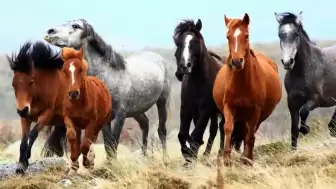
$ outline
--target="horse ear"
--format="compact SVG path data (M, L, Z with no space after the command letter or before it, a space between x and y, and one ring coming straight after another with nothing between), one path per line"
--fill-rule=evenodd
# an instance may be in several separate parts
M298 24L301 24L302 18L302 10L297 16L296 20L294 21Z
M78 57L79 56L82 60L84 52L83 47L84 46L82 46L79 51Z
M228 19L227 17L224 13L225 26L226 25L227 27L230 21L229 17Z
M196 29L199 31L201 31L202 27L202 21L199 19L198 18L196 25Z
M276 19L279 24L281 24L282 20L282 16L275 12L274 11L275 17Z
M249 25L250 21L250 20L249 16L246 12L243 18L243 22L242 23L247 26Z

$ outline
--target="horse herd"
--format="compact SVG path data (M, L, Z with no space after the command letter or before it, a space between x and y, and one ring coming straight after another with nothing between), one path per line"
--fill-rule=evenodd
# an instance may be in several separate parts
M172 81L173 77L168 64L162 56L153 52L143 52L124 58L105 42L89 23L83 19L78 19L48 29L44 39L48 44L41 42L32 43L28 41L20 49L18 53L8 57L9 63L14 75L12 82L15 93L18 114L21 118L22 133L19 163L16 173L24 173L28 166L32 147L40 131L47 125L48 137L42 152L43 157L63 156L66 149L67 139L70 145L71 170L78 170L78 156L83 153L83 166L89 168L93 166L94 153L91 144L95 142L100 131L102 131L107 158L111 160L115 159L120 134L126 118L133 118L138 122L143 133L142 152L146 157L149 121L145 113L156 103L159 118L158 135L161 141L164 158L167 154L166 147L166 122L172 109ZM175 55L177 67L175 75L181 83L180 128L178 137L181 147L181 152L186 161L186 165L196 159L208 121L210 120L210 134L204 155L209 156L218 128L220 132L220 146L219 155L223 156L226 165L231 166L230 155L233 146L238 152L243 142L244 148L242 159L243 164L252 165L255 134L261 123L270 116L281 99L282 89L277 65L275 61L261 53L254 52L250 47L249 36L250 17L246 12L243 19L224 17L224 23L227 29L226 35L229 51L227 57L221 57L208 50L201 32L202 28L202 21L185 20L178 24L172 37L176 47ZM321 48L311 41L302 25L302 12L295 14L287 12L274 14L279 24L278 28L283 68L287 70L284 82L287 95L287 102L291 117L291 148L296 151L299 132L306 134L310 131L306 122L309 112L318 107L330 107L336 105L336 46ZM331 119L329 126L331 136L336 137L336 126ZM56 54L51 50L51 45L62 48L61 52ZM189 134L191 121L195 124L194 130ZM81 142L81 129L85 129L85 136ZM31 130L31 122L37 122ZM114 120L113 130L110 124ZM336 118L336 110L332 118Z

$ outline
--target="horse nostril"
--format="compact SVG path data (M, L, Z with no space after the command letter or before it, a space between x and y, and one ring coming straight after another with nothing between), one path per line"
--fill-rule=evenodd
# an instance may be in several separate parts
M187 67L191 67L191 63L187 63Z
M68 92L68 96L72 97L73 93L74 92L70 91Z
M281 63L284 64L284 60L282 59L281 58Z
M21 109L17 109L17 113L22 117L27 117L29 113L29 109L26 105L24 108L20 110Z
M74 91L74 96L77 96L75 97L79 96L79 91Z
M294 59L292 57L289 62L291 64L295 63L294 62Z
M56 32L55 31L54 29L48 29L47 32L48 34L52 34Z
M244 59L242 58L240 58L239 61L241 63L243 63Z

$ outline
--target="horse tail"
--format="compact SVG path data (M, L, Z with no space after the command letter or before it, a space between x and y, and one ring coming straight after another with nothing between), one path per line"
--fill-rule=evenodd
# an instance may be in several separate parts
M66 132L66 128L64 124L60 125L56 125L48 128L46 134L47 132L48 137L42 149L41 154L42 157L51 157L55 154L60 157L61 157L64 155L64 151L67 155L67 147ZM53 130L51 129L54 128Z
M168 120L171 120L172 116L172 113L175 107L174 92L174 90L172 86L171 88L168 99L167 103L168 109L168 113L167 117L168 115Z

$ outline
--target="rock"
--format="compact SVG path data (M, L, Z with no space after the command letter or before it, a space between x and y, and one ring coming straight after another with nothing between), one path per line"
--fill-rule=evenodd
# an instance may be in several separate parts
M72 186L72 182L68 179L62 179L62 180L58 182L58 184L66 188L70 186L71 184Z
M63 158L58 158L53 157L49 158L45 158L41 160L38 160L33 163L30 164L27 170L27 173L39 173L43 172L48 168L55 167L59 167L67 165L67 163L65 159ZM0 167L0 179L7 176L15 175L16 169L18 167L18 163L16 162L8 162L10 163L1 164Z

